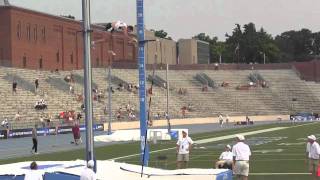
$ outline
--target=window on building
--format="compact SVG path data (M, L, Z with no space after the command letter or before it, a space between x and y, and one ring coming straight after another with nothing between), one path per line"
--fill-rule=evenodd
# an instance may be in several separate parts
M46 41L46 30L44 26L41 31L41 33L42 41Z
M39 62L39 69L42 69L43 67L43 61L42 57L40 57Z
M31 38L31 28L30 24L27 24L27 38L30 42Z
M17 38L20 39L21 37L21 22L19 21L17 25Z
M70 61L72 65L74 61L73 60L73 52L70 56Z
M33 29L33 35L34 41L37 41L37 27L36 25Z
M60 55L59 50L56 54L56 62L59 63L60 61Z
M23 57L23 62L22 62L23 64L23 68L26 68L27 64L27 59L25 55Z

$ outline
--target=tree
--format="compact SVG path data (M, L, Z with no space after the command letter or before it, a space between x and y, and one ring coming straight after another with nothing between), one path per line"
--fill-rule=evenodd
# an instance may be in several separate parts
M163 30L150 30L154 32L156 37L161 38L166 38L168 34L168 33Z
M275 40L277 44L281 51L281 61L293 61L291 60L302 61L309 60L311 59L318 54L319 54L320 37L317 33L313 33L308 29L302 29L299 31L295 31L293 30L284 32L280 35L276 36Z
M248 23L243 26L243 29L238 23L233 30L232 35L225 34L227 38L226 41L226 47L229 54L229 58L233 58L233 62L244 63L249 63L256 62L263 63L263 56L266 55L268 62L278 62L279 50L274 40L271 35L270 35L262 28L258 31L257 31L254 23Z
M219 61L219 63L222 63L222 56L224 52L225 54L226 50L226 43L224 42L218 41L220 42L215 43L213 46L213 50L212 50L215 57L217 54Z

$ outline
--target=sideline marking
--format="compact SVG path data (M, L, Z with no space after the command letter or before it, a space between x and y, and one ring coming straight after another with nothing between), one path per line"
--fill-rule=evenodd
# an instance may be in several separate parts
M248 175L259 176L267 176L282 175L311 175L311 173L251 173Z
M262 130L258 130L249 132L239 133L225 136L217 137L213 138L205 139L194 141L195 144L202 144L219 141L224 140L231 139L235 138L235 135L240 134L244 135L245 136L258 134L280 130L292 128L294 128L307 125L313 124L315 123L306 123L308 124L296 125L297 126L281 127L271 128ZM112 161L138 156L142 155L139 153L135 154L114 158L108 159L108 160ZM161 150L150 151L150 154L166 151L174 149L176 149L176 147L171 147L173 148L159 149Z
M278 153L283 152L283 149L266 149L262 150L256 150L252 152L259 153L263 153L261 154L270 153Z

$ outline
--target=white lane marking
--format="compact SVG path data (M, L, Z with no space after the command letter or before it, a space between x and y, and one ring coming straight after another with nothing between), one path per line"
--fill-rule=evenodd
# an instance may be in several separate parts
M279 127L266 129L262 130L258 130L250 132L238 133L236 134L241 134L246 136L247 135L253 135L262 133L269 132L286 129L291 128L293 128L307 125L314 124L317 122L313 122L315 123L310 123L293 126L287 127ZM212 142L229 139L235 138L236 133L232 135L224 136L212 138L195 141L195 143L200 144L202 144ZM134 154L120 157L109 159L110 160L117 160L126 158L133 157L141 155L141 153L136 153L138 154ZM173 148L169 148L153 151L148 152L151 154L159 152L171 150L177 148L175 147L171 147Z
M268 149L270 150L264 149L266 150L257 150L253 151L253 152L265 154L266 153L278 153L283 152L283 149Z
M251 173L248 175L259 176L269 176L267 175L271 176L284 175L311 175L311 173Z
M308 124L304 124L302 125L295 126L289 127L281 127L271 128L262 130L250 131L252 132L237 133L237 134L241 134L245 136L249 135L253 135L258 134L269 132L280 130L297 127L299 126L310 125ZM234 139L236 134L232 134L233 135L230 135L218 137L206 139L195 141L196 144L202 144L219 141L229 139ZM116 160L128 158L138 156L142 154L140 153L136 153L138 154L135 154L124 156L119 157L110 159L108 160ZM161 152L176 149L176 147L171 147L173 148L169 148L152 151L148 152L151 154L159 152Z
M211 138L195 141L196 144L203 144L217 141L229 139L235 138L236 133L231 135L224 136ZM250 132L239 133L237 134L241 134L245 136L259 134L269 132L280 130L286 129L290 127L277 127L275 128L266 129L262 130L258 130Z

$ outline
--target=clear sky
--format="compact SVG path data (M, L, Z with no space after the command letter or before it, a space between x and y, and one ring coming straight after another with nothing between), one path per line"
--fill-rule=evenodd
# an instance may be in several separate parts
M212 36L217 36L222 41L225 37L225 33L231 33L235 23L244 24L249 22L253 22L259 27L264 27L266 31L274 36L288 30L299 30L302 28L308 28L314 31L320 31L320 0L145 0L145 15L146 27L149 29L163 29L169 33L174 39L185 38L189 38L196 34L203 32ZM91 4L92 22L110 22L116 20L121 20L129 24L135 24L135 0L91 0ZM77 19L81 19L81 0L9 0L11 4L18 6L58 15L74 15Z

